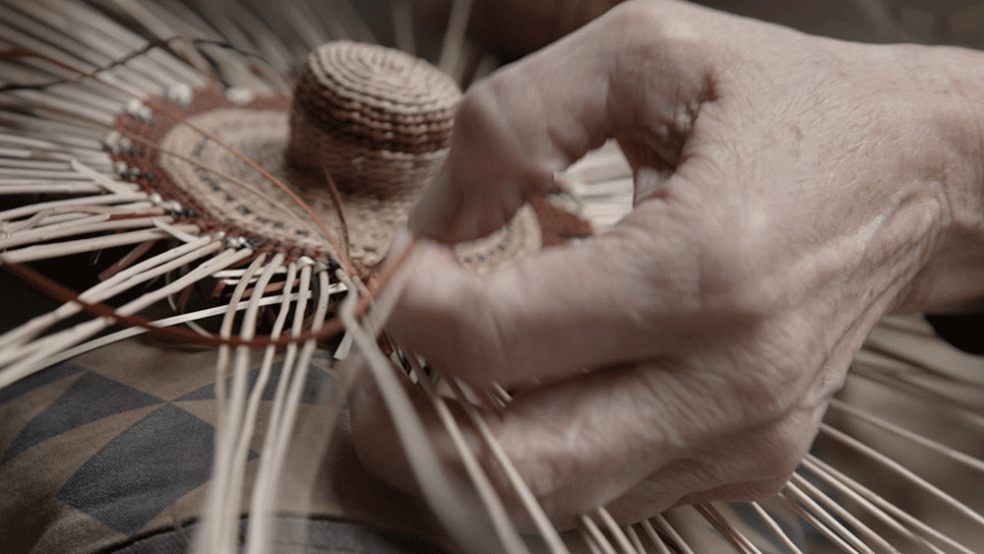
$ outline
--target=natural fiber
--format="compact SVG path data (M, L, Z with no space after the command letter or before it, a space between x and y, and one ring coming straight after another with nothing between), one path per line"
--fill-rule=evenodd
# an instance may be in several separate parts
M957 354L915 318L888 318L872 333L821 429L817 444L780 496L753 504L684 507L631 526L616 526L603 507L582 516L580 532L558 537L502 452L467 392L445 382L490 457L517 492L545 540L518 536L483 472L458 441L468 481L442 467L396 379L405 373L417 381L453 436L457 423L447 419L447 399L426 384L441 379L396 345L376 342L379 322L397 296L400 274L373 273L419 188L432 178L445 148L458 93L454 82L416 58L349 40L372 41L372 33L347 1L217 0L200 4L146 0L5 0L0 16L0 265L65 303L33 313L19 306L22 295L4 297L3 317L19 319L0 335L0 445L11 458L0 463L0 547L31 537L16 520L24 513L38 514L36 550L52 544L103 552L126 540L99 523L74 532L57 489L38 487L59 444L72 449L71 435L6 452L22 430L40 424L38 401L55 402L67 388L75 363L96 365L100 378L127 382L131 362L160 387L149 392L177 407L188 392L211 386L214 400L197 400L188 416L215 426L212 481L153 514L142 533L152 534L202 516L195 532L199 553L270 552L278 538L304 544L304 532L276 527L275 512L350 518L386 527L406 512L353 509L339 496L332 514L321 513L322 491L352 483L344 472L320 482L322 466L353 468L331 462L350 438L337 403L315 409L305 402L313 372L333 376L335 360L357 350L392 396L388 402L432 507L447 529L409 528L453 549L498 552L799 552L809 546L847 552L976 552L984 529L984 509L974 484L984 476L981 360ZM578 211L602 233L630 209L633 174L613 142L558 177L565 190L535 201L498 235L458 250L461 260L485 272L590 230ZM447 74L480 76L496 66L493 59L464 40L470 2L456 0L439 65ZM188 357L166 343L123 348L145 332L166 340L188 340L174 325L205 334L216 352ZM396 23L401 46L415 50L413 21L404 17ZM388 498L388 491L361 472L358 486L378 486L371 498ZM107 429L130 430L129 420L102 418ZM393 0L393 14L413 13L406 0ZM344 327L348 332L327 342L324 330ZM490 403L505 406L509 395L500 390ZM126 491L114 490L105 496L127 503ZM326 387L318 393L336 400L342 391ZM215 369L188 366L200 356ZM240 546L241 513L250 513ZM75 471L75 457L55 473Z

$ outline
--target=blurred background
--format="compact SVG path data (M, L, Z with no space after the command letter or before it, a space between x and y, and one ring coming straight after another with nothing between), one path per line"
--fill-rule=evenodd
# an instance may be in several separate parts
M947 44L979 48L984 47L984 2L976 0L831 0L824 2L805 0L702 0L697 3L736 14L781 24L811 33L849 40L872 42L914 42L928 44ZM482 47L496 50L506 61L546 45L602 13L622 0L475 0L469 33ZM437 39L447 24L449 0L409 0L418 29L416 34L424 56L439 46ZM353 0L356 8L378 33L376 38L382 43L394 43L390 9L379 9L379 3L372 0Z

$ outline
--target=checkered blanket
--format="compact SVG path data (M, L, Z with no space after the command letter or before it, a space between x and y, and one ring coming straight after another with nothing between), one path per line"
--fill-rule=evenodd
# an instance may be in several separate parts
M0 550L3 554L112 552L142 543L141 552L173 552L184 544L179 529L197 518L211 469L215 414L215 352L166 346L131 339L55 366L0 392ZM300 414L299 428L319 433L318 422L329 419L330 411L342 409L341 424L333 432L332 446L314 488L313 506L298 513L317 516L338 535L337 519L367 521L390 530L418 533L430 528L415 501L372 478L358 463L348 433L345 407L330 406L326 392L338 386L327 358L313 360ZM248 472L254 472L263 435L262 420L253 441ZM265 409L273 398L275 383L264 390ZM352 531L338 534L351 544ZM292 511L289 497L283 509ZM160 535L175 534L163 541ZM412 550L421 551L423 542Z

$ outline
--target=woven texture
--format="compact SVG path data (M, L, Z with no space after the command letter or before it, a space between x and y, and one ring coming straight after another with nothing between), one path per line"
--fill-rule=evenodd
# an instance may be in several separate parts
M291 116L292 137L286 153L290 165L312 173L315 179L324 180L323 171L329 174L341 192L406 201L432 180L450 144L454 113L462 95L453 80L426 62L402 52L378 46L340 41L325 45L310 54L296 85Z
M453 116L461 95L454 81L423 60L384 47L340 41L329 43L309 55L296 84L294 98L263 97L238 103L211 90L195 90L183 107L162 99L147 99L150 118L119 117L116 125L121 134L161 143L161 152L121 149L113 154L145 188L181 205L177 216L207 232L220 232L249 241L254 248L286 252L293 258L331 259L332 249L316 224L296 206L287 193L212 137L260 165L313 209L336 237L348 237L346 255L361 272L369 273L383 260L397 230L406 224L411 208L439 170L450 144ZM590 225L541 201L534 211L525 207L503 231L459 248L463 264L483 273L533 254L543 246L557 244L565 238L590 234ZM171 114L177 107L188 124L179 124Z

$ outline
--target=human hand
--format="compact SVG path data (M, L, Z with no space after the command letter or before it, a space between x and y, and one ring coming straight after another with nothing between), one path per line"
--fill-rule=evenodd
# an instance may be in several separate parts
M549 187L553 175L611 136L619 141L635 173L635 208L612 232L549 250L516 266L479 277L460 268L444 246L424 244L389 329L402 345L424 356L435 367L481 388L494 381L519 391L503 414L489 417L494 432L550 515L564 527L578 515L603 504L622 522L637 522L678 503L765 497L781 487L808 448L827 405L871 327L886 311L942 308L984 295L981 186L984 161L980 128L979 53L915 46L870 46L823 39L669 0L627 2L566 39L492 76L469 91L459 112L446 171L410 222L416 231L446 243L474 238L499 228L524 201ZM350 400L358 448L369 467L397 483L407 480L392 437L377 430L385 414L365 387Z

